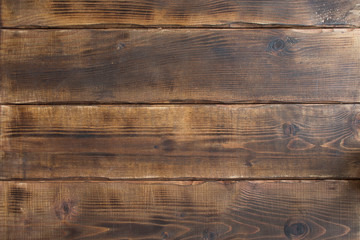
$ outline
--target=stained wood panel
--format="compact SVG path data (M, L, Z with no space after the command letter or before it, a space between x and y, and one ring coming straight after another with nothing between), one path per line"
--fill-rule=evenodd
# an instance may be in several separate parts
M0 213L3 217L0 221L2 236L7 239L21 240L40 239L202 239L335 239L360 239L359 226L359 182L344 181L280 182L243 181L243 182L154 182L150 183L140 182L94 182L90 183L72 182L0 182L0 192L1 204Z
M80 0L0 0L0 238L13 240L72 239L186 240L303 239L360 239L360 28L360 0Z
M105 106L1 106L1 147L2 151L0 173L2 179L17 178L84 178L93 177L115 179L146 178L279 178L358 178L360 171L359 165L360 149L359 133L360 109L359 105L201 105Z
M131 102L246 102L267 102L271 101L300 102L359 102L360 98L360 34L360 30L330 29L316 29L314 30L3 30L1 35L2 47L0 51L2 68L1 73L1 102L15 103L88 102L112 103Z
M338 25L353 26L359 26L360 20L360 0L316 0L312 1L304 0L258 0L254 1L242 0L179 0L175 1L167 0L99 0L95 1L87 0L44 0L40 1L34 0L2 0L1 20L4 27L56 27L79 26L88 26L92 27L108 25L113 26L123 25L160 26L247 26L257 24L262 26L273 25L330 26Z

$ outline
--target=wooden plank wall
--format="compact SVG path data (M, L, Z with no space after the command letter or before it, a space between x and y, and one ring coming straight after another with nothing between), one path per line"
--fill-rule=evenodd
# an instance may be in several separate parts
M360 240L360 0L130 0L0 0L0 240L95 239L184 239L188 240L277 239L335 239Z
M169 182L87 182L2 182L0 186L1 192L1 202L0 215L4 221L0 229L1 233L9 239L209 239L359 239L359 217L357 209L359 205L359 186L357 182L347 181L315 181L309 182L287 181L270 181L210 182L187 181Z
M0 101L6 103L171 103L192 103L295 102L299 103L328 102L360 102L359 81L360 29L341 29L199 29L155 29L145 30L141 29L111 30L96 29L66 30L3 30L1 35L2 47L0 52L2 65Z

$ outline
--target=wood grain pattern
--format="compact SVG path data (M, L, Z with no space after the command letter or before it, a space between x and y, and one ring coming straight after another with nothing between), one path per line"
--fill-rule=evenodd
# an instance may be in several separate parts
M360 238L359 218L360 214L359 204L360 196L359 182L338 181L288 182L245 182L155 182L151 183L135 182L131 183L117 182L94 182L90 183L72 182L0 182L0 193L1 203L0 214L5 217L0 219L0 229L5 239L20 240L65 239L173 239L200 240L285 239L304 239L309 240L318 239L355 240Z
M360 0L63 0L0 0L0 240L77 240L82 239L119 240L287 240L356 240L360 238L360 28Z
M1 64L0 101L8 103L95 102L105 103L138 102L274 102L360 102L360 29L349 30L317 29L315 30L3 30L1 36Z
M190 1L186 0L134 0L130 1L122 0L40 0L2 0L1 20L4 27L58 27L75 26L120 25L161 26L245 26L257 24L262 26L273 25L330 26L338 25L347 26L360 26L360 0L354 0L270 0L194 0Z
M359 178L360 169L360 105L293 105L205 105L101 106L1 106L1 151L0 177L4 179L14 178L31 179L82 177L97 177L113 179L151 178L279 178Z

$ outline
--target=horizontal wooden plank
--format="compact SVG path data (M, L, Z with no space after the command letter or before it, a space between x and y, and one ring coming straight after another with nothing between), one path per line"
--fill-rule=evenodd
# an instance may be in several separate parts
M93 177L115 179L148 178L210 178L214 179L223 178L358 178L360 171L360 105L196 105L112 106L1 106L1 153L0 176L3 179L17 178L26 179Z
M316 0L312 1L306 0L258 0L254 1L244 0L178 0L174 1L168 0L99 0L95 1L85 0L2 0L1 20L4 27L27 27L32 26L51 27L109 25L130 25L153 26L157 25L166 26L246 26L255 24L266 25L291 25L314 26L331 26L335 25L360 26L360 0Z
M0 51L1 65L0 99L1 103L98 102L102 103L139 102L256 102L282 101L287 102L360 102L360 30L312 29L314 30L2 30L1 35L1 47Z
M0 182L0 230L4 239L22 240L41 239L185 239L193 240L198 239L243 239L319 239L354 240L360 238L359 212L360 196L359 182L345 181L295 182L245 182L155 182L151 183L139 182L128 183L118 182L94 182L90 183L72 182L63 183L59 182Z

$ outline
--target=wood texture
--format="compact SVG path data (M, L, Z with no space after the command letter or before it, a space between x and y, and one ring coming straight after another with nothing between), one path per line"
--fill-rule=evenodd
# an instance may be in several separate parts
M168 0L134 0L130 1L122 0L40 0L2 0L1 20L4 27L58 27L79 26L110 25L175 26L246 26L256 24L263 26L272 25L329 26L339 25L348 26L360 26L360 0L354 0L256 0L178 0L174 1Z
M309 240L318 239L355 240L360 238L359 215L360 183L348 181L278 182L242 182L160 182L146 183L138 182L128 183L94 182L90 183L70 182L65 183L57 182L0 182L0 216L0 230L4 239L20 240L65 239L144 239L228 240L257 239L263 240L276 239L304 239Z
M298 102L360 102L360 30L330 29L314 30L3 30L1 36L1 85L0 100L7 103L92 102L108 103L135 102L267 102L271 101Z
M360 0L0 0L0 240L77 240L82 239L119 240L287 240L360 240L360 28Z
M114 179L147 178L279 178L358 178L360 171L360 105L201 105L107 106L61 106L1 106L1 152L0 176L4 179L14 178L33 179L81 177L85 178L94 177Z

